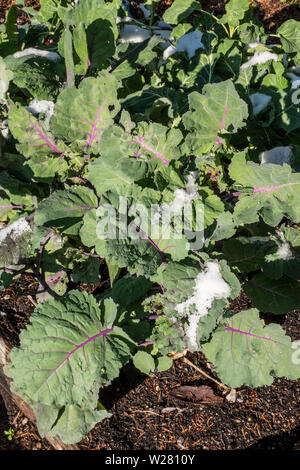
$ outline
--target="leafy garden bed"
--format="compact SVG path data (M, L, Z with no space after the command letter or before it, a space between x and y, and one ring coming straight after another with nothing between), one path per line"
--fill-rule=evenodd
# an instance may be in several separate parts
M11 389L34 409L39 434L58 436L67 444L81 441L82 448L152 448L161 449L244 448L273 433L289 435L287 445L293 446L297 436L300 364L299 355L299 265L300 51L300 23L293 19L283 22L275 33L266 32L247 0L230 0L221 14L205 11L199 2L176 0L167 10L162 3L149 1L131 9L129 2L88 0L76 2L44 0L39 10L23 7L31 22L18 26L18 7L11 6L2 29L0 49L2 126L0 170L0 280L5 301L20 278L30 280L35 294L26 293L26 302L4 314L0 332L14 347L4 373L12 379ZM229 432L215 434L220 422ZM22 331L16 340L19 315ZM148 435L158 429L150 446ZM111 390L117 389L116 397L110 400ZM102 419L85 441L85 435ZM138 391L139 404L132 398Z

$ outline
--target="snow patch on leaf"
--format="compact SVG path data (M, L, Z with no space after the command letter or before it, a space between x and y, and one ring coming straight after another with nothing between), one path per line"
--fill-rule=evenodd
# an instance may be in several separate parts
M27 222L25 218L20 218L15 222L8 226L0 230L0 246L9 237L15 242L19 240L25 233L29 233L32 231L30 226L28 222Z
M54 52L43 50L42 50L35 48L28 48L22 51L19 51L13 54L14 59L15 58L20 58L32 55L45 58L53 62L57 62L61 59L60 55Z
M54 112L54 109L55 105L52 101L40 100L35 99L30 102L28 108L27 106L27 110L35 116L38 116L40 113L45 115L45 119L44 121L46 129L49 129L50 121L51 118Z
M298 89L300 86L300 77L294 73L290 72L286 74L289 79L290 79L291 83L291 87L294 91L294 89Z
M281 246L276 253L279 258L283 260L287 260L292 258L293 257L292 252L290 246L288 242L284 242Z
M186 52L190 60L195 54L196 50L200 49L205 49L204 44L203 46L202 39L203 33L198 30L195 30L184 35L178 40L175 46L171 45L164 51L163 56L165 60L177 52Z
M132 25L125 25L122 29L120 35L121 39L123 43L141 43L150 38L150 32L138 26Z
M174 194L175 198L170 205L170 209L175 213L180 213L181 209L187 204L193 201L199 197L198 190L198 186L195 180L195 175L192 173L187 176L186 189L179 189L175 190Z
M282 147L276 147L268 151L266 151L260 154L260 158L261 164L265 164L268 163L282 165L285 163L290 165L290 163L292 152L290 147L284 147L280 146Z
M250 67L252 67L259 64L263 64L271 60L278 61L279 59L278 55L267 51L263 52L256 52L252 58L241 66L241 70L244 70Z
M195 351L197 348L197 328L200 318L208 314L209 309L211 308L212 304L215 299L220 299L229 297L231 290L229 284L225 282L222 276L218 262L208 262L206 269L197 275L193 295L184 302L178 304L175 308L180 315L188 317L189 325L186 332L188 347L189 351ZM191 314L191 308L193 305L193 310Z
M271 96L261 93L255 93L249 96L249 97L252 104L254 116L258 115L261 111L265 109L271 101Z

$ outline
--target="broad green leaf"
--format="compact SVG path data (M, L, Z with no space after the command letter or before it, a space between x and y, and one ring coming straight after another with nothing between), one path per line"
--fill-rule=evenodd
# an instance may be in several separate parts
M159 372L169 370L172 366L173 362L171 358L167 356L161 356L156 359L156 370Z
M277 33L280 37L285 52L289 53L298 52L300 48L300 25L298 20L290 19L286 21L278 28Z
M113 416L105 410L101 410L83 409L77 405L70 405L65 407L62 414L54 425L51 430L51 435L60 437L65 444L73 444L78 442L84 438L93 428L96 424L104 419Z
M248 106L239 96L232 81L228 80L215 84L208 84L204 86L202 94L194 92L189 95L189 102L190 110L183 117L183 122L186 129L190 131L187 139L192 149L195 153L200 155L215 146L225 144L225 139L245 125L244 121L248 116Z
M97 423L112 415L105 410L83 409L77 405L67 405L64 409L60 410L54 406L45 405L38 403L33 406L37 422L37 426L40 436L44 437L49 431L52 436L58 436L66 444L73 444L82 440Z
M235 267L241 272L247 273L259 269L264 258L266 252L273 244L268 237L240 237L226 241L223 245L223 253L230 266Z
M67 161L58 157L51 157L47 155L42 155L36 154L26 161L26 167L30 170L32 174L32 178L37 182L46 183L51 184L53 180L56 175L63 175L67 173L69 167Z
M209 343L203 344L203 351L209 361L213 362L217 373L222 382L231 387L236 388L244 385L255 387L272 384L274 376L285 377L289 379L297 379L300 374L299 366L293 360L293 344L279 324L270 324L264 327L256 308L251 310L243 311L228 319L226 325L218 327Z
M61 38L62 43L63 55L65 59L66 73L66 78L67 86L71 87L74 86L75 78L74 68L73 51L73 39L72 34L69 28L70 27L67 27L64 32Z
M230 238L235 234L236 230L234 221L231 212L224 212L217 217L212 225L206 230L205 234L206 234L205 238L206 242L212 242L216 241L223 240Z
M56 98L59 90L59 83L53 74L53 70L48 68L43 64L36 63L38 64L23 63L16 67L13 72L13 82L24 92L33 96L39 100L52 100Z
M29 183L26 183L21 180L16 178L12 176L6 171L0 171L0 190L3 190L9 198L12 205L22 205L29 206L29 208L33 207L37 203L36 196L41 195L41 189Z
M86 259L82 261L77 262L74 263L73 270L71 276L72 281L77 283L78 282L89 284L96 283L100 280L99 267L100 269L100 262L99 258L91 257L86 257Z
M220 21L225 24L226 23L227 23L232 27L237 27L243 19L245 15L245 14L249 9L249 0L230 0L226 5L226 14L222 17Z
M270 312L276 314L282 314L287 313L300 307L300 295L299 282L290 279L286 277L277 280L268 278L264 273L260 273L253 276L248 282L244 284L243 288L246 294L252 301L253 305L263 312Z
M98 147L103 131L113 123L113 119L118 112L120 108L117 98L117 92L118 84L114 77L107 73L103 73L97 78L90 77L84 79L80 84L78 88L70 87L62 91L58 97L55 109L55 114L51 120L51 129L54 135L70 143L75 142L77 146L85 147L85 149L97 152Z
M84 76L86 72L90 63L88 47L86 32L84 26L81 21L73 30L73 41L74 49L80 61L79 63L76 63L75 68L76 73Z
M46 128L44 122L37 120L26 108L18 106L11 106L9 110L8 117L9 129L16 140L20 142L18 147L22 154L27 157L38 154L44 155L53 154L61 156L66 147L61 141L57 142L53 135Z
M89 165L88 175L88 179L94 186L99 197L100 196L110 190L122 195L131 194L136 176L144 174L143 167L143 163L141 164L135 159L130 159L122 156L115 155L115 161L103 158L99 158ZM141 170L140 173L136 173L134 169Z
M155 362L153 357L149 354L143 351L138 351L133 357L133 362L136 368L137 368L142 372L145 374L149 375L155 368Z
M286 164L281 165L271 164L258 165L252 162L247 162L239 157L234 159L229 169L230 176L235 182L235 187L240 190L237 195L241 201L245 199L243 207L245 211L248 203L249 209L249 223L253 222L253 216L255 213L254 206L257 212L268 225L275 226L279 223L284 216L291 218L295 223L300 221L300 173L293 173L290 166ZM244 212L243 218L243 222L246 222L247 216ZM238 214L235 214L235 219L239 224Z
M18 12L18 8L16 5L12 5L9 9L6 15L5 28L7 39L5 50L5 55L11 54L17 51L19 47L19 37L17 24Z
M171 6L166 11L163 16L163 20L167 23L176 25L182 21L190 15L193 11L197 10L201 10L201 5L194 0L174 0Z
M280 93L279 98L280 113L278 113L276 120L276 125L281 129L289 133L299 129L300 127L300 90L298 89L296 90L289 90L287 93L283 91Z
M29 395L33 401L48 405L53 405L59 407L67 405L77 405L83 408L94 408L97 403L97 390L100 386L108 383L119 375L119 370L130 358L130 349L134 344L125 333L117 327L112 326L110 317L114 319L116 307L112 300L104 300L100 307L93 296L77 291L71 291L61 299L52 299L38 306L31 318L31 323L20 335L21 345L10 353L11 362L5 369L5 373L12 378L19 395Z
M82 223L83 217L86 212L98 207L98 203L97 198L92 190L83 186L73 186L65 190L57 190L48 198L43 200L39 205L36 212L35 221L36 224L56 228L68 234L77 234Z
M204 201L204 209L205 227L209 226L214 222L217 217L221 215L224 211L224 205L221 199L216 195L209 195Z
M102 18L98 18L89 25L86 31L87 42L88 46L89 58L88 66L94 68L99 68L104 65L106 60L114 55L115 49L115 41L114 30L112 29L112 25L111 18L107 19Z
M41 7L38 13L38 17L37 17L39 20L41 16L41 22L47 22L51 20L55 15L59 6L66 6L68 1L69 0L40 0L40 5Z
M113 285L117 279L121 271L121 270L118 265L112 262L108 259L106 259L106 264L108 269L110 282L111 287L113 287Z
M137 277L126 275L126 276L117 281L116 281L110 294L115 303L123 306L127 306L139 300L144 297L149 290L152 284L149 280L143 277Z

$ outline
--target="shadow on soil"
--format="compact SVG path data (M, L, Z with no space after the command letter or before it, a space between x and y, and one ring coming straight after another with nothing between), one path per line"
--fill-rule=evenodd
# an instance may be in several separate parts
M260 440L254 445L246 449L248 450L285 450L283 451L290 450L300 450L300 425L291 433L282 433L275 436L270 436Z

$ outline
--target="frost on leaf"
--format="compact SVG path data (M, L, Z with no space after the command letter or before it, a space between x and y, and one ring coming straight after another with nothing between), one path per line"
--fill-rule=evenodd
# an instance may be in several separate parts
M8 226L0 230L0 252L1 266L6 267L10 265L15 265L19 262L22 257L26 256L29 244L29 239L32 232L31 228L29 224L25 218L20 218L15 222Z
M209 309L211 308L212 304L215 299L220 299L229 297L231 290L230 286L223 279L218 262L209 262L204 272L199 273L196 279L193 295L184 302L178 304L175 308L180 315L188 317L189 325L186 332L189 351L195 351L197 348L197 328L200 318L208 314Z
M288 147L276 147L268 151L266 151L260 154L260 158L261 164L265 164L268 163L282 165L285 163L290 164L291 157L292 153L291 148L287 146Z
M252 104L254 117L255 116L257 115L266 108L271 101L271 96L265 95L267 94L258 93L254 93L249 97Z

